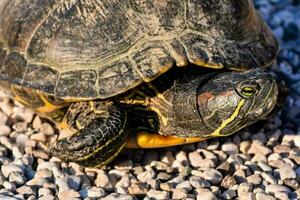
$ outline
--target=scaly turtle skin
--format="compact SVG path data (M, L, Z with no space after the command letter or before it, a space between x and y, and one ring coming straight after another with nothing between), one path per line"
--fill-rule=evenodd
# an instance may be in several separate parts
M209 104L197 104L177 103L167 100L172 112L164 112L161 107L148 104L149 98L141 100L133 100L129 97L125 98L124 93L134 90L143 83L152 81L175 65L184 67L190 63L204 67L242 71L269 65L275 57L278 47L276 40L254 8L251 0L152 0L146 1L142 0L96 0L92 1L66 0L26 0L22 1L12 0L0 0L0 79L3 86L11 91L15 98L40 114L46 116L76 131L72 137L61 141L53 145L52 152L65 160L69 160L66 155L72 154L78 156L70 159L89 166L103 164L119 152L125 144L126 134L139 123L135 118L139 113L123 105L140 105L151 108L159 117L161 133L165 135L175 134L183 138L202 137L204 133L196 131L197 126L215 136L221 135L221 129L225 130L229 125L227 116L238 117L242 122L246 113L240 116L241 103L234 106L234 114L230 108L220 115L212 127L194 124L198 121L188 118L197 113L201 116L200 109L205 110ZM172 88L187 89L188 93L183 93L187 100L189 95L199 96L196 86L190 87L194 82L187 81L181 86L168 87L161 93L156 93L157 98L169 99L163 95L180 92ZM264 98L274 100L276 92L272 83L269 88L270 94L264 94ZM208 85L206 91L222 97L220 92L213 93L218 85ZM173 113L185 104L187 112ZM266 74L257 70L250 70L248 79L252 80L250 73ZM215 108L223 107L222 102L214 101ZM236 125L235 131L246 125L241 122ZM243 72L233 77L240 81L239 77L243 77ZM189 81L194 76L194 72L187 75ZM224 85L230 85L227 80L222 79ZM199 73L197 78L202 79L204 74ZM230 128L226 133L235 132ZM250 87L252 92L258 89ZM182 81L179 76L176 82ZM252 78L256 82L261 79ZM258 116L264 116L267 111ZM173 91L168 94L164 91Z

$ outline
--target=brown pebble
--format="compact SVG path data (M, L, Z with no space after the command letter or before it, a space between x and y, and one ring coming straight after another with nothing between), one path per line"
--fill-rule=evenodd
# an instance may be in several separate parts
M221 186L225 188L229 188L233 187L236 183L235 179L233 179L235 178L229 175L228 175L226 176L225 177L222 181L221 184Z

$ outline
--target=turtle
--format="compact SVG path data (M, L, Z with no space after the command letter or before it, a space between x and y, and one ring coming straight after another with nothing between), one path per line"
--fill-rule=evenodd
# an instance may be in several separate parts
M84 166L100 167L113 160L124 147L133 148L156 148L190 143L213 137L226 136L265 117L273 109L278 93L278 89L275 80L265 68L273 63L278 51L278 42L266 24L257 12L251 0L88 0L0 0L0 78L2 87L10 92L15 100L34 110L37 114L49 118L59 126L72 131L72 135L49 145L49 152L63 160L76 162Z

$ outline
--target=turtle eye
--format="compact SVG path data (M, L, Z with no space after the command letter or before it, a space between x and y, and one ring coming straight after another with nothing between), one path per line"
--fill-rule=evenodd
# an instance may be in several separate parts
M256 90L254 88L250 87L243 87L241 90L242 95L246 97L250 97L254 95L256 92Z
M240 83L238 86L237 91L239 94L240 95L245 98L250 98L254 96L256 94L257 94L260 89L260 87L258 83L254 81L247 81Z

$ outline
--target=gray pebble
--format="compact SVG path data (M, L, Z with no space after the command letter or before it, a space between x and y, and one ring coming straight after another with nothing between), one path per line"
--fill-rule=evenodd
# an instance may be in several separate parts
M198 188L208 188L210 187L210 183L202 178L197 176L193 176L189 178L189 179L191 186L197 189Z
M221 149L228 155L233 155L238 154L239 151L237 145L233 143L229 142L227 142L221 145Z
M257 163L260 168L265 172L272 172L273 170L267 163L263 161L260 161Z
M231 199L235 197L236 197L236 192L234 190L230 189L227 190L226 190L222 193L222 197L224 197L226 199Z
M185 181L184 181L176 185L176 188L179 188L187 190L189 192L193 189L189 181L187 180Z
M223 178L222 174L218 171L214 169L208 169L204 171L201 175L201 177L210 182L213 184L217 184L221 182Z
M271 184L276 184L277 182L277 180L270 174L263 172L261 174L262 179L266 181Z

